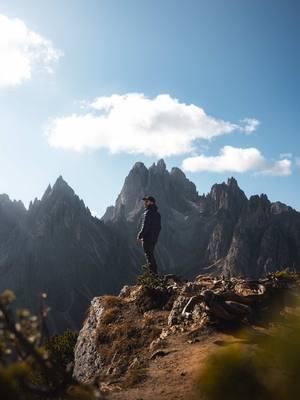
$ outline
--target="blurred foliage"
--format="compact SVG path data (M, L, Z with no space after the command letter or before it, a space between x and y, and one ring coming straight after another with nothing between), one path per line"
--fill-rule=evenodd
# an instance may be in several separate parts
M24 400L53 399L66 400L70 399L85 400L90 400L102 398L98 389L93 386L80 384L72 378L74 359L74 347L76 343L78 332L69 330L60 335L49 336L46 319L49 309L45 303L47 297L45 293L40 294L40 308L39 315L32 315L28 309L18 309L14 314L11 304L15 299L14 293L10 290L5 290L0 296L0 389L1 399L10 400Z
M285 269L278 271L277 270L274 274L275 278L280 279L282 279L288 281L299 282L300 278L300 276L298 272L292 271L288 268L285 268Z
M259 335L259 339L246 331L242 332L240 337L244 337L244 342L230 344L209 356L205 365L200 371L196 380L195 398L210 400L238 400L242 399L269 400L295 400L299 398L300 390L300 301L283 312L264 334Z

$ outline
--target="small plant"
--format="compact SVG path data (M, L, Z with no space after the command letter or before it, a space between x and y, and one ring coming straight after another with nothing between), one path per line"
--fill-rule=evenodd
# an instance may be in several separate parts
M68 329L63 334L59 335L54 335L48 338L45 343L45 349L48 351L51 362L59 368L67 369L68 365L73 362L74 358L74 353L73 353L76 342L77 341L78 333L77 331L73 331Z
M149 288L156 288L162 286L163 283L161 279L156 275L151 272L147 266L143 266L144 273L142 275L138 276L137 281L138 284Z

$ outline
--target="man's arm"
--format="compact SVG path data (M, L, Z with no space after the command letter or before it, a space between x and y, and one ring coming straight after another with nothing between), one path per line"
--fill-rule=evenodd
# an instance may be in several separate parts
M142 226L139 232L138 233L137 239L143 239L145 235L150 229L151 223L151 219L150 212L151 211L147 210L144 212L144 216Z

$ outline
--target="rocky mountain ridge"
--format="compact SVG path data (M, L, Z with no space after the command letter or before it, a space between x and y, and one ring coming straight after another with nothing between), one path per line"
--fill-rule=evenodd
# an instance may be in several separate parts
M162 229L157 247L160 270L164 273L172 273L192 277L201 272L239 276L257 277L284 267L300 268L300 213L281 202L270 202L266 194L254 195L248 199L244 192L240 189L235 178L231 177L225 182L213 185L209 193L200 195L193 184L178 167L174 167L168 172L164 160L159 160L157 164L153 163L148 169L140 162L136 163L126 178L122 189L114 205L109 207L101 219L123 235L124 240L132 240L139 226L142 207L141 197L146 194L151 194L156 198L162 217Z
M9 288L15 291L17 299L16 306L27 307L37 312L39 303L39 293L46 292L48 296L47 302L51 309L49 320L51 331L61 331L67 328L77 329L80 325L91 298L99 293L113 292L122 286L122 282L132 279L137 275L137 266L131 267L128 259L127 252L118 236L100 220L92 216L89 210L64 180L60 176L52 187L49 185L41 199L31 202L28 211L18 203L12 202L6 198L0 205L0 225L3 231L0 246L0 291ZM123 267L123 262L129 266L126 271ZM124 252L124 258L120 259L120 252ZM18 210L11 213L11 209Z
M38 293L44 292L48 293L50 325L52 331L61 331L67 328L79 328L92 298L105 293L116 294L124 284L133 284L145 261L142 248L136 241L136 235L140 226L143 209L142 197L146 194L154 195L157 199L162 218L162 229L156 249L159 271L163 274L174 273L191 279L200 273L230 276L260 277L270 272L287 267L299 269L300 261L300 213L280 202L271 203L265 194L252 196L248 199L233 176L225 182L213 185L209 193L200 195L195 186L178 167L173 167L169 172L163 159L147 168L142 162L135 163L125 180L114 206L109 206L101 219L92 216L90 211L60 175L53 186L48 186L42 197L31 202L28 211L20 201L11 201L6 194L0 195L0 291L9 288L15 291L19 305L36 311L38 307Z

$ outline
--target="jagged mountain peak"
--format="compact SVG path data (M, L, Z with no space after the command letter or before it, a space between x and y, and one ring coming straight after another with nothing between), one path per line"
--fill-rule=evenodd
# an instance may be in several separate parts
M185 177L185 175L183 171L178 167L172 167L170 173L172 175L176 176Z
M8 232L14 225L19 223L26 215L27 211L22 201L18 200L11 200L7 194L0 194L0 245L3 240L7 238Z
M63 191L68 192L72 194L74 194L74 191L63 178L61 175L57 178L57 179L54 185L53 184L52 192L59 191Z
M11 201L9 197L6 193L2 193L4 194L0 194L0 203L2 204L7 203Z
M195 203L199 200L199 196L195 184L188 179L180 168L174 167L168 172L164 159L161 159L154 163L147 169L142 162L136 162L125 179L122 189L117 199L114 207L109 207L101 219L106 220L115 220L124 216L126 219L131 220L140 213L143 207L141 199L146 194L152 194L156 199L162 208L165 204L167 209L173 209L183 213L188 212L192 207L191 203Z
M50 184L49 183L41 199L41 202L44 202L50 199L66 198L67 197L71 198L75 196L76 196L74 191L63 178L61 174L56 180L52 188Z
M212 185L210 193L217 192L215 191L222 192L230 192L232 191L237 192L244 193L242 189L239 186L237 181L235 177L232 176L227 178L227 182L223 181L222 183L216 183Z
M131 171L134 170L146 170L144 169L148 170L147 169L143 162L138 161L136 162L135 163L132 168Z
M227 186L234 187L238 187L238 183L236 179L232 176L230 177L228 177L227 182Z
M48 184L47 188L43 195L41 199L41 201L45 200L50 194L52 190L52 188L50 184ZM32 206L32 202L30 202L31 204Z
M139 183L137 182L144 183L147 178L148 174L148 170L144 164L143 162L136 162L131 169L125 179L122 191L126 190L127 186L132 186L132 181L135 185Z
M247 202L247 198L244 192L238 185L237 180L233 177L227 178L227 183L223 182L214 184L211 189L207 197L211 202L211 210L216 211L222 209L230 210L231 212L239 214L239 213L246 204Z
M164 160L163 159L159 159L156 164L154 162L149 169L150 170L160 171L161 172L166 171L166 165Z
M235 177L232 176L227 178L227 182L223 181L222 183L217 183L213 184L211 188L211 192L218 191L223 191L227 192L233 189L233 190L237 189L240 191L242 191L239 186L237 181Z
M266 210L269 212L271 208L271 203L266 194L263 193L259 195L258 194L250 196L249 201L249 205L248 203L249 210L255 211L258 210Z
M158 168L162 169L166 169L166 165L164 160L163 159L159 159L161 160L158 160L157 165Z
M271 202L271 212L274 214L280 214L286 212L296 212L296 210L289 206L284 203L280 202L281 201Z
M59 218L56 216L60 215L62 221L67 218L77 215L77 217L87 215L91 215L90 210L85 205L83 201L60 175L56 180L52 187L49 183L41 199L39 201L36 197L33 203L31 200L29 207L30 217L30 221L34 223L40 218L44 219L44 216Z
M5 193L1 194L0 195L0 205L12 205L20 209L21 210L25 211L26 209L22 201L13 199L15 200L10 199L10 197Z

